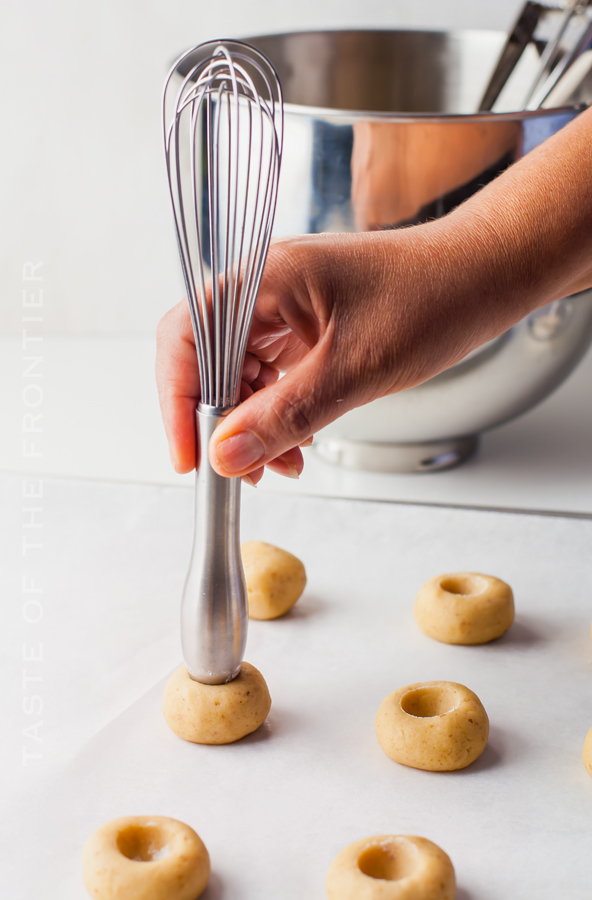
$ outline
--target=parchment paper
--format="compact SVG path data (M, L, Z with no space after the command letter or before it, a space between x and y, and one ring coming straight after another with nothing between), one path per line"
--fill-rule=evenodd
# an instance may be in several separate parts
M246 658L263 672L274 700L270 716L259 732L231 746L207 747L185 743L168 730L160 710L166 676L179 663L178 604L191 542L193 492L182 489L51 481L45 484L43 572L47 612L34 635L11 606L3 636L8 729L2 746L4 883L10 900L82 900L86 897L79 868L85 838L108 819L129 814L172 815L195 827L211 853L213 875L204 900L323 900L325 872L337 851L358 838L385 832L422 835L441 845L454 861L459 887L458 900L583 900L592 896L592 781L581 764L582 740L592 724L591 572L592 522L586 520L282 496L243 491L243 539L265 539L300 555L308 569L308 587L294 611L279 621L251 623ZM399 766L384 755L374 735L374 715L385 694L405 684L434 678L463 682L479 695L491 719L491 737L486 751L475 764L460 773L429 773ZM429 640L415 625L411 610L417 588L432 575L457 569L494 573L514 586L518 617L507 637L484 647L453 647ZM44 640L44 756L37 767L21 767L22 729L31 724L21 707L21 643ZM5 573L16 604L22 567L10 504L20 505L21 479L5 478L2 529L9 555Z

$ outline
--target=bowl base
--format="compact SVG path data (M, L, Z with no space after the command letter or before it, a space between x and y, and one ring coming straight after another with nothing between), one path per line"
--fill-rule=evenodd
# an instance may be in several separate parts
M414 443L383 443L354 441L332 438L321 440L313 445L316 453L324 460L346 468L389 473L416 473L440 471L454 467L462 463L474 454L478 447L479 439L478 434L448 440Z

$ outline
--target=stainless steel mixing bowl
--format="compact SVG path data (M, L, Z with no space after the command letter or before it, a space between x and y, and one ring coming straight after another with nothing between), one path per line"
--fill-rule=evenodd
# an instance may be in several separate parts
M500 114L474 113L506 37L499 32L335 31L281 34L246 39L268 55L278 71L286 97L285 149L274 234L360 231L399 227L444 215L515 161L576 116L583 107ZM525 412L551 393L577 365L592 340L592 291L586 291L538 312L446 372L420 386L374 402L346 414L318 435L316 446L322 456L340 465L386 471L427 471L455 466L475 450L479 434Z

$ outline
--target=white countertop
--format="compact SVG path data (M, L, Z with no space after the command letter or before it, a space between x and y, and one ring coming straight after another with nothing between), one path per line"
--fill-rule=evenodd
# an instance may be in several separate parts
M159 411L154 379L154 340L150 338L45 336L42 345L42 391L43 433L35 437L35 447L43 456L23 459L22 417L33 410L23 404L23 352L20 339L0 338L0 404L3 420L0 470L152 484L192 485L193 475L178 476L171 467ZM306 452L305 471L297 482L267 472L258 490L419 503L592 515L592 354L588 355L572 376L549 398L525 416L484 435L478 455L457 469L437 473L410 475L390 475L341 469L320 460L312 450Z
M210 851L214 876L202 900L323 900L325 872L337 851L356 839L380 833L421 834L448 851L458 872L458 900L589 900L592 782L581 762L582 742L592 723L589 562L592 549L592 522L567 518L276 495L243 490L243 535L284 545L305 561L309 585L293 612L278 621L250 623L246 658L263 672L274 702L266 725L245 740L222 748L187 744L168 731L160 710L165 680L180 660L177 610L191 543L193 498L191 489L45 479L37 540L44 547L22 556L23 478L1 476L0 545L5 551L0 577L3 598L0 646L4 730L0 744L2 895L13 900L84 900L80 858L85 837L107 820L129 814L171 815L195 827ZM372 727L379 702L396 687L433 678L463 682L480 696L492 723L488 748L475 764L460 773L428 773L399 766L383 755ZM514 586L518 620L505 637L484 647L454 647L429 640L414 624L411 605L418 587L435 573L463 569L493 572ZM36 579L43 615L37 623L24 618L23 576ZM30 706L36 695L45 704L41 715ZM25 661L22 654L35 657L42 642L43 660ZM37 479L24 479L28 491Z

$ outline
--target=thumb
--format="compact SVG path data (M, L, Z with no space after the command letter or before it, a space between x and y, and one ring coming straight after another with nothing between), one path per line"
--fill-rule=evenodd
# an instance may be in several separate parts
M322 340L288 373L276 383L256 392L223 420L212 436L209 447L209 458L213 467L219 474L227 476L243 476L268 463L307 440L317 431L357 404L347 397L343 384L344 380L328 357Z

